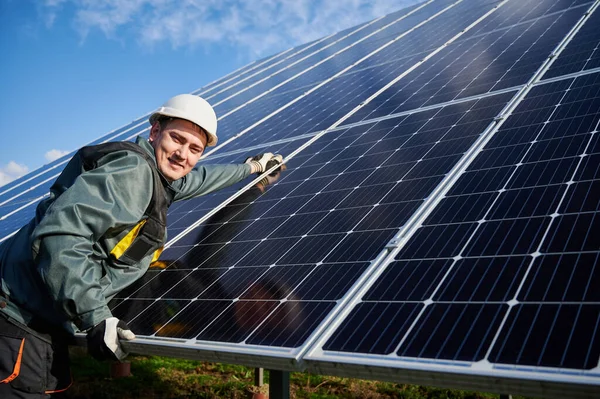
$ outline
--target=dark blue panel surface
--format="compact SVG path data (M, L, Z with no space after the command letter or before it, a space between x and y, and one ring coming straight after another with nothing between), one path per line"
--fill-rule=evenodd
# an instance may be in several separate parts
M289 79L294 79L279 89L275 93L318 83L334 75L400 34L407 31L419 23L438 12L454 1L450 0L441 0L429 4L406 17L411 9L404 9L388 16L370 26L366 26L346 33L347 37L340 33L324 41L317 46L288 59L274 68L266 70L247 80L243 81L243 85L235 85L213 97L208 98L215 106L216 114L222 114L270 90ZM228 98L236 93L234 98Z
M544 79L600 67L600 28L600 13L596 10L586 22L585 24L562 52L551 67L543 76Z
M596 335L600 314L597 290L593 288L600 283L597 267L600 245L597 232L600 227L598 179L598 126L600 122L600 73L534 87L406 244L324 347L329 350L389 354L394 352L401 357L444 360L488 361L513 365L589 369L597 367L600 348ZM419 313L404 314L415 327L411 330L385 317L373 324L376 312L363 322L359 317L375 305L381 314L388 309L418 308ZM372 334L369 343L377 341L377 348L352 341L352 337Z
M473 29L465 34L464 38L467 38L499 30L517 24L525 23L534 19L571 8L581 6L588 6L593 2L589 0L523 0L521 1L510 1Z
M383 41L370 41L362 46L357 46L333 59L334 69L339 70L385 45L387 46L377 53L370 56L345 74L331 81L268 120L227 146L227 151L271 140L291 137L328 128L361 103L418 62L429 53L491 9L497 2L484 1L473 4L464 1L395 42L391 42L392 36ZM242 109L234 114L235 119L223 118L224 129L234 135L247 126L247 120L254 120L254 115L262 114L274 111L287 101L295 100L304 90L294 96L292 91L282 95L269 95ZM327 72L327 66L324 65L291 84L302 85L332 77L335 71ZM373 108L383 100L378 97L371 103ZM419 15L418 13L399 23L406 23Z
M507 88L526 83L538 69L584 12L586 8L582 7L554 14L487 34L459 41L452 44L392 86L378 97L377 101L367 105L351 117L347 122L352 122L384 116L411 109Z

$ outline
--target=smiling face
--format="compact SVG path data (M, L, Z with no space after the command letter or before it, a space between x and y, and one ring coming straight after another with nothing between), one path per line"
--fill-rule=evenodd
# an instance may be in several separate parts
M161 172L168 180L173 181L177 180L189 173L199 160L203 152L207 142L207 135L200 127L193 123L182 119L165 119L167 120L158 121L153 124L150 134L150 141L154 149L158 168Z

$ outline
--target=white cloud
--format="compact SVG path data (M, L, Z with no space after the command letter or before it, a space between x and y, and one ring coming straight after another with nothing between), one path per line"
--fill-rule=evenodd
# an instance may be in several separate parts
M69 153L69 151L65 151L56 149L53 149L45 153L45 159L49 162L51 162Z
M0 187L23 175L27 173L29 169L26 165L19 164L14 161L10 161L6 166L0 167Z
M100 30L106 37L115 39L125 33L132 34L141 45L149 47L166 42L175 48L202 45L226 44L236 46L254 57L261 56L319 38L413 4L419 0L205 0L45 0L45 20L54 23L58 10L68 3L74 11L72 22L83 39L93 30Z
M61 9L63 3L69 0L46 0L43 7L39 8L39 12L40 12L47 28L51 28L54 24L56 20L57 16Z

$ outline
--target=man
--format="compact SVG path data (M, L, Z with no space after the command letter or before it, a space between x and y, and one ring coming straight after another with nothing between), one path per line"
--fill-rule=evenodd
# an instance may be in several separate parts
M209 193L234 184L254 173L261 173L282 161L281 156L267 153L248 159L245 164L203 166L195 167L205 148L216 144L217 119L212 107L200 97L185 94L171 98L150 117L151 128L148 141L138 136L136 144L124 143L86 147L75 155L50 189L50 196L39 204L33 219L0 247L0 398L34 398L65 390L69 384L67 341L74 331L88 332L88 348L95 357L121 359L126 355L120 346L119 339L131 339L135 337L126 324L112 316L106 303L118 292L131 284L145 273L152 261L157 259L166 240L165 220L167 207L172 201L183 200Z

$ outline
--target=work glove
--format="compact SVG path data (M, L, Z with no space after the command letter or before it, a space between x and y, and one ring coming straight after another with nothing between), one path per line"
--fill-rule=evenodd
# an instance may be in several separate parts
M114 317L106 319L91 329L87 334L88 351L92 356L98 360L123 360L128 354L122 347L119 340L134 340L135 334L131 331L129 327L125 322Z
M271 153L264 153L252 157L248 157L245 161L245 163L250 164L253 168L253 173L261 174L267 170L283 162L283 157L278 154L275 155Z

